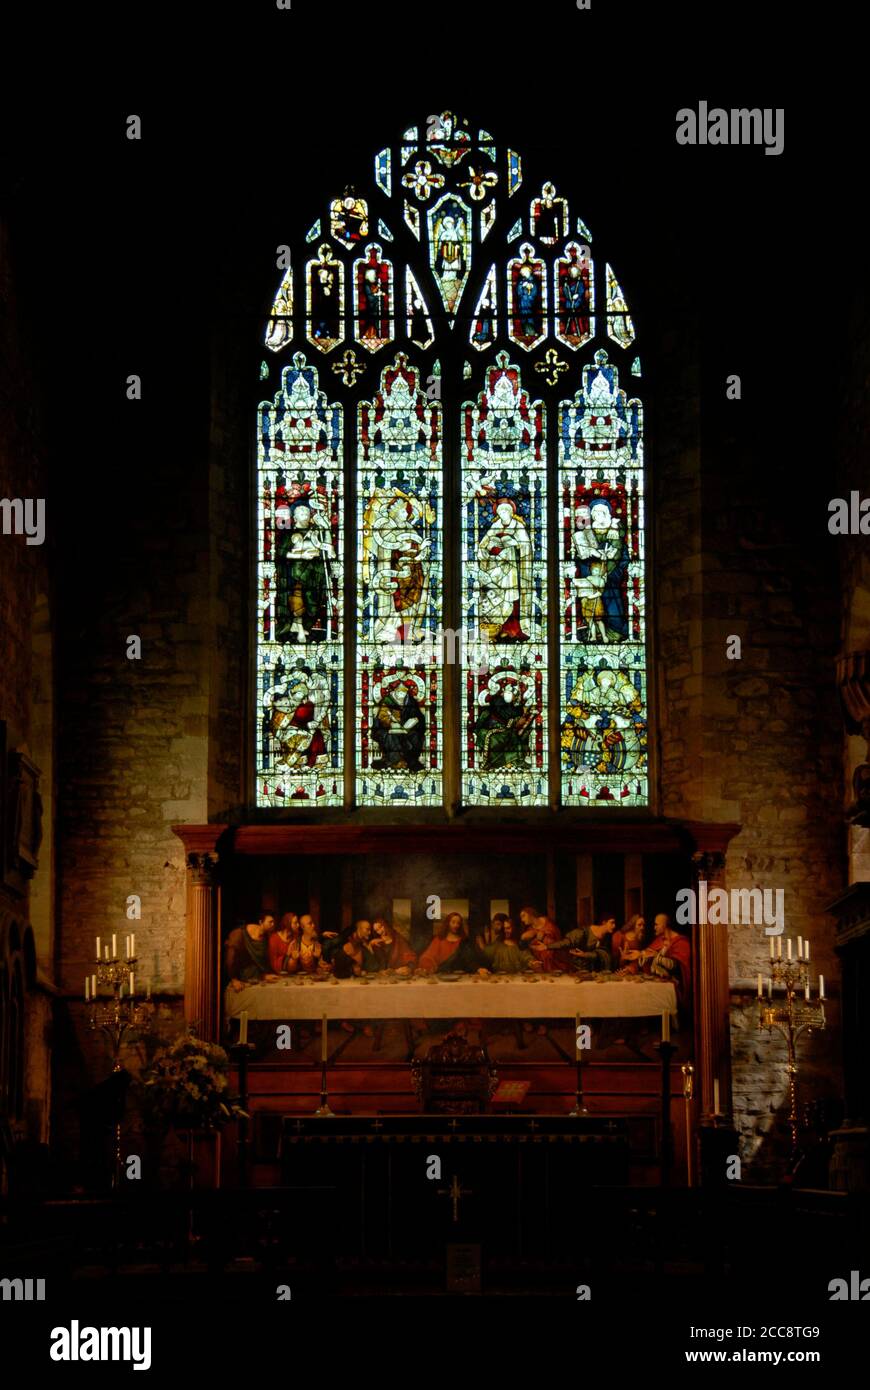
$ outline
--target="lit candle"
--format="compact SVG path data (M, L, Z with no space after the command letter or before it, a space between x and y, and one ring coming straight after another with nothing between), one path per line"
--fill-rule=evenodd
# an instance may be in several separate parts
M782 940L781 936L777 936L777 958L780 959L782 958Z
M819 994L820 1000L825 1000L824 976L819 974Z
M327 1060L327 1015L323 1013L321 1023L322 1023L321 1034L321 1061L325 1064Z
M661 1038L662 1042L669 1042L670 1038L670 1018L667 1011L663 1011L661 1017Z
M787 957L788 961L792 961L792 940L790 937L787 941Z
M248 1015L247 1011L242 1011L240 1015L239 1042L242 1044L247 1044L248 1024Z
M117 948L116 943L117 939L115 934L113 934L112 939L112 958L113 960L117 959Z
M762 976L760 972L757 977L757 991L759 1000L762 996L763 990Z
M89 1002L90 998L90 982L89 977L85 976L85 1002Z
M101 957L101 945L100 938L98 935L96 938L96 958L98 961Z
M130 970L129 977L129 988L130 996L132 997L134 993L134 972Z
M715 1077L713 1082L714 1096L714 1115L719 1115L719 1100L720 1096L719 1089L719 1079Z
M803 953L803 939L800 935L798 938L798 960L802 959Z

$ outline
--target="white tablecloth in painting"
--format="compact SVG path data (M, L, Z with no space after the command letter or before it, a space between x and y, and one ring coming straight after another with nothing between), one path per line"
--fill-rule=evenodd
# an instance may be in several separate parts
M584 979L562 975L466 976L455 979L434 976L385 981L378 978L340 980L316 980L291 977L270 983L260 982L235 990L228 986L225 997L226 1017L235 1017L245 1010L251 1020L290 1020L319 1018L325 1014L328 1019L499 1018L647 1017L676 1013L676 996L673 984L636 977Z

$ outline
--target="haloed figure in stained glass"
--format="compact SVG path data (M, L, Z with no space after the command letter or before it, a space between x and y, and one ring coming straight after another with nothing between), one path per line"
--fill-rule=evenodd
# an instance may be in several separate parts
M625 577L628 566L628 552L623 530L613 513L609 502L603 499L594 499L589 506L576 508L573 547L576 572L573 582L579 605L585 640L589 642L611 642L624 640L628 632L628 619L625 596Z
M603 659L595 669L582 668L566 706L566 717L562 727L561 744L564 766L572 772L592 771L601 776L643 767L646 759L647 730L642 697L626 670L606 666Z
M423 533L434 522L434 515L426 501L400 490L377 490L371 498L364 518L362 575L374 599L373 641L411 643L424 639L422 627L427 614L428 600L430 538Z
M515 501L502 498L496 502L492 523L479 542L477 549L479 585L479 616L481 632L492 641L504 642L527 641L532 595L532 545L524 519Z
M426 723L422 705L425 699L426 689L424 680L413 673L399 670L391 677L383 676L380 680L376 679L373 691L374 721L371 730L371 739L379 751L372 764L374 769L420 771L425 739Z
M300 660L285 679L266 692L264 699L264 709L274 741L275 757L274 771L281 773L300 773L326 764L330 731L329 715L331 699L327 675L324 670L314 671Z
M441 220L435 258L435 270L440 280L446 306L451 313L455 307L466 272L465 255L464 228L456 215L445 214Z
M529 683L524 672L519 674L511 668L501 668L488 680L478 696L479 713L474 729L481 755L481 766L484 771L503 769L525 770L529 765L529 743L535 712L526 704L526 690Z
M306 490L294 501L279 499L275 508L276 531L276 585L277 641L302 645L325 641L333 604L331 564L336 559L328 521L317 493Z

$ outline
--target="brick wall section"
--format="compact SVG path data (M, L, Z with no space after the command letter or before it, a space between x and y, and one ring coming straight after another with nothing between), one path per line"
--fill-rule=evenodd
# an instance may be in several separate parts
M841 355L843 374L840 444L838 452L837 490L831 494L848 499L852 490L858 491L862 499L870 498L870 470L867 441L870 437L870 341L866 335L870 298L866 284L855 287L849 335L849 350ZM842 652L870 650L870 536L838 536L836 545L840 566L842 612L841 616ZM852 828L849 832L850 882L870 881L870 828ZM858 735L849 736L844 730L845 758L847 769L844 791L844 805L853 801L852 776L858 764L866 760L866 742Z
M657 393L654 428L659 721L663 807L665 814L742 824L727 856L725 886L784 889L785 935L810 935L816 964L829 985L828 1031L800 1044L800 1101L838 1094L839 1038L832 925L823 910L845 883L844 834L838 812L843 775L841 726L833 680L838 628L836 558L830 545L809 544L808 497L796 484L793 442L773 435L758 404L725 400L725 378L742 362L739 356L701 380L691 365L697 358L688 313L659 343L657 376L666 389ZM733 1102L744 1155L757 1181L776 1173L788 1141L784 1041L756 1030L756 977L770 957L762 926L730 926L729 947L732 1005ZM726 638L733 633L742 639L742 659L727 659ZM754 382L743 380L743 392L752 397ZM767 393L766 408L773 411L773 393Z
M0 498L45 498L45 477L39 429L39 408L27 349L22 337L13 270L13 238L9 223L0 219ZM10 742L26 742L30 735L31 643L32 618L38 592L46 592L50 539L42 546L27 546L24 537L0 533L0 717L8 721Z
M145 363L142 402L126 401L118 383L116 404L106 407L113 438L124 442L123 464L108 495L87 511L77 506L77 534L65 537L63 590L59 780L63 988L79 996L96 937L136 930L140 981L150 977L155 990L181 991L184 971L185 879L182 846L170 829L178 821L205 821L208 811L209 667L213 643L208 536L207 416L202 394L193 388L186 412L176 406L181 387L166 369L150 371ZM141 922L128 922L124 908L129 894L141 897ZM136 634L142 640L142 660L127 659L127 637ZM173 411L184 420L179 429L165 429Z
M7 218L0 218L0 498L47 498L45 448L40 428L41 402L33 367L32 346L23 329L24 319L19 303L15 233ZM35 670L33 656L34 620L38 596L42 596L43 610L52 603L50 574L52 514L49 503L46 513L47 537L43 546L28 546L23 536L0 534L0 717L5 723L8 748L25 746L42 758L41 730L35 729L32 710L34 681L44 673ZM52 1034L51 995L31 989L27 998L23 1129L28 1138L39 1143L47 1138L50 1097L50 1053ZM0 885L0 956L14 924L22 938L30 925L30 889L21 897ZM51 897L51 787L43 784L45 809L39 889ZM36 940L39 970L47 980L53 976L54 935L51 914L46 914L45 931ZM41 690L41 698L50 702L51 691Z
M253 365L250 346L238 330L238 317L230 316L233 332L223 329L212 349L211 424L209 444L211 540L211 606L214 646L212 654L209 711L209 819L220 821L237 819L244 814L248 745L254 737L248 728L247 694L250 644L249 556L251 552L250 479L248 470L254 429L252 385Z

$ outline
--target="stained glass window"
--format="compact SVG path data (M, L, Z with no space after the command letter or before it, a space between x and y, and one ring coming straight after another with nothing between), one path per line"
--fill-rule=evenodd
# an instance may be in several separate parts
M345 266L335 258L329 245L324 243L319 249L317 258L310 260L306 266L306 307L308 340L323 352L330 352L344 338L344 286Z
M598 349L591 364L583 368L581 387L572 398L559 404L560 574L562 671L561 676L561 722L562 798L564 804L604 803L645 804L647 799L647 716L645 640L642 409L638 399L628 399L619 384L619 370L609 363L607 350Z
M644 477L639 339L620 278L577 210L591 189L568 184L573 168L543 168L450 111L422 116L368 160L356 184L338 184L300 226L259 336L257 360L257 804L264 807L444 808L447 792L471 810L561 806L600 811L648 805Z
M294 804L331 806L343 803L342 691L343 687L343 523L344 503L341 405L329 403L319 387L317 370L298 352L281 373L281 386L273 399L260 402L258 440L258 498L257 679L258 747L257 805L273 807Z
M365 247L365 256L353 262L355 301L355 337L368 352L375 352L392 341L394 309L393 267L391 262L383 258L381 246L375 242Z
M469 805L526 806L547 804L547 594L546 565L547 500L544 414L542 402L530 400L518 369L503 351L486 371L478 398L463 403L461 424L463 457L461 508L462 540L462 740L463 800Z
M293 338L293 283L292 268L287 267L272 306L272 315L269 320L264 339L266 346L274 351L278 351Z
M357 800L362 806L440 805L443 754L442 677L440 645L443 582L442 519L441 408L422 391L419 371L401 353L384 371L374 400L360 402L358 411L357 508L357 714L356 737Z

